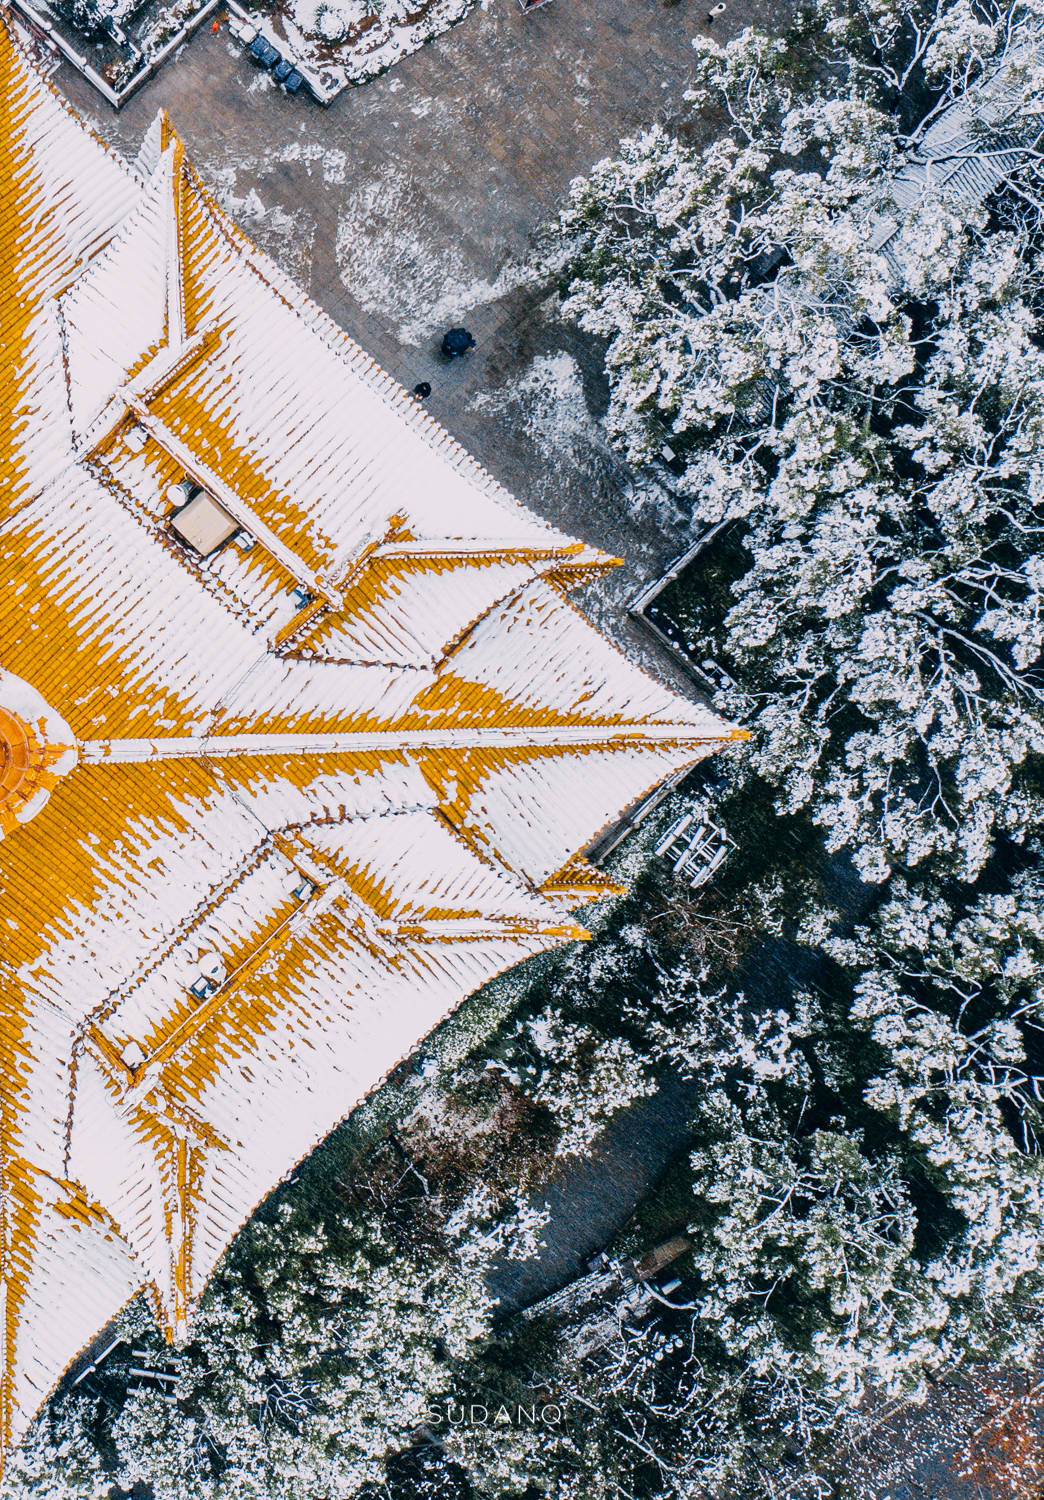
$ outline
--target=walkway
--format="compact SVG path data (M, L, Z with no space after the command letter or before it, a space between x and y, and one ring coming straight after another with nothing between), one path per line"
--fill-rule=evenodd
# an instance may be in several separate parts
M587 1155L564 1159L545 1191L533 1200L537 1208L550 1210L551 1218L543 1234L544 1245L539 1255L524 1262L502 1259L493 1266L487 1283L504 1314L529 1307L583 1274L590 1258L610 1245L623 1226L693 1139L691 1120L697 1086L675 1076L667 1076L653 1094L634 1103L611 1120Z

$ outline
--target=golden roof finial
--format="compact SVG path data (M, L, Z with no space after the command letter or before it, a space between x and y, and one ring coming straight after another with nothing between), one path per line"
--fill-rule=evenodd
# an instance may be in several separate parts
M0 839L7 836L21 824L28 822L42 807L56 782L73 767L77 758L76 742L71 730L29 685L10 673L0 670Z

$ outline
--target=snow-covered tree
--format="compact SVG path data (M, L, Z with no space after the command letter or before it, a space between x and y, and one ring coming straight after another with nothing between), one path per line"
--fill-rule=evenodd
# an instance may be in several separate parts
M605 1033L587 1021L567 1019L560 1011L546 1010L519 1025L510 1045L515 1064L509 1075L555 1118L560 1132L555 1150L558 1157L585 1153L609 1119L635 1101L651 1093L655 1086L653 1059L641 1056L627 1037Z
M686 1299L709 1378L744 1388L744 1409L802 1449L869 1394L916 1390L924 1375L977 1355L1025 1356L1039 1333L1024 1311L1041 1292L1044 1173L1039 1152L1038 934L1044 733L1041 596L1044 573L1044 180L1039 152L1044 101L1041 7L812 0L781 39L749 32L725 48L701 43L689 118L631 139L575 187L557 233L566 261L563 312L606 340L610 434L635 463L656 463L665 441L677 457L675 483L708 545L664 600L699 661L712 660L719 706L753 730L753 739L702 790L740 845L739 874L723 878L742 930L772 931L798 981L766 1003L764 981L748 989L712 949L666 954L649 924L650 958L661 972L644 1001L649 1044L696 1083L695 1148L684 1174L695 1195ZM830 911L829 885L847 886L847 912ZM975 158L980 169L943 181L960 158ZM720 123L714 145L698 144L711 113ZM625 994L620 1015L635 1023L641 1001ZM1004 164L982 193L976 183L995 160ZM953 162L933 127L953 130Z
M53 9L74 28L88 38L103 35L108 29L110 16L119 8L101 0L54 0ZM132 6L124 9L124 17L137 7Z
M1043 183L1038 148L1044 99L1040 9L821 2L807 7L786 39L746 34L724 48L703 45L690 104L695 116L713 106L727 118L728 130L702 151L662 127L630 140L574 189L558 235L569 255L564 312L608 340L609 430L635 461L653 460L666 439L685 467L677 483L699 528L727 521L742 553L727 610L707 610L694 580L678 611L696 650L721 668L720 706L755 731L735 774L767 781L782 812L810 810L832 849L849 848L867 879L938 856L969 879L981 868L999 831L1021 839L1042 813L1036 762L1044 745L1044 679L1037 667L1042 642L1044 366L1039 314L1044 305L1044 265L1037 213ZM969 127L982 160L1003 152L1008 186L987 203L929 183L910 200L910 179L897 175L916 159L922 126L967 85L996 90L1005 108Z
M24 1440L6 1458L3 1486L4 1500L35 1500L44 1495L59 1495L61 1500L93 1500L107 1488L102 1457L97 1440L98 1421L97 1402L83 1395L73 1395L57 1401L43 1411Z
M842 1478L845 1437L861 1411L886 1395L917 1394L927 1377L1000 1356L1024 1366L1040 1333L1032 1311L1044 1289L1044 1160L1032 1149L1041 1123L1039 1031L1044 1003L1044 866L1034 849L1002 893L894 882L887 900L845 937L829 909L809 911L800 937L816 946L810 984L768 1008L706 968L664 967L644 1002L647 1051L689 1079L694 1148L673 1171L673 1194L688 1194L690 1250L674 1264L683 1284L636 1315L625 1283L604 1292L601 1313L585 1305L582 1329L568 1310L548 1312L543 1343L526 1326L457 1371L458 1392L478 1389L511 1399L539 1389L561 1406L563 1421L546 1430L469 1423L439 1433L480 1494L516 1497L532 1486L551 1497L742 1495L816 1494ZM622 1249L649 1248L638 1227ZM603 1329L593 1341L582 1336L592 1322ZM628 1024L638 1026L637 1005L628 1003Z
M693 1222L694 1312L706 1332L758 1382L790 1372L817 1392L855 1403L868 1391L914 1390L923 1374L999 1348L1024 1356L1037 1333L1017 1312L1044 1282L1044 1163L1032 1147L1041 1124L1038 1078L1030 1062L1041 1020L1041 873L1039 867L1019 878L1011 895L981 897L964 913L901 887L856 937L825 942L833 961L817 970L816 990L799 993L790 1013L761 1011L742 994L726 999L691 976L679 982L669 1010L679 1019L658 1033L674 1064L700 1083L691 1179L699 1210Z
M225 1497L323 1495L348 1500L365 1484L383 1481L387 1453L410 1446L429 1400L446 1386L448 1365L487 1335L490 1303L483 1281L486 1260L471 1242L451 1254L411 1255L379 1216L356 1213L347 1232L302 1223L285 1203L272 1220L254 1221L237 1244L235 1259L205 1301L191 1344L174 1356L174 1403L150 1389L130 1393L113 1429L121 1483L148 1481L159 1500L201 1495ZM137 1339L156 1339L140 1328Z

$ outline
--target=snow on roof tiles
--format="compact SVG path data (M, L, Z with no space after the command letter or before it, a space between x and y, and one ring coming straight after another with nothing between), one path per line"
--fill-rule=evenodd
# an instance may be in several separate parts
M870 244L882 254L896 280L903 280L907 253L902 240L903 220L928 197L937 196L958 210L983 204L1015 171L1026 153L1013 139L1005 139L1005 127L1017 119L1020 84L1033 51L1015 43L998 66L991 67L967 92L950 102L918 137L915 151L887 183L888 194L898 217L888 214L876 215L870 226ZM983 131L988 126L993 138L984 141Z
M8 433L0 508L0 979L0 1264L5 1320L0 1388L0 1449L15 1442L78 1349L143 1285L170 1337L182 1332L222 1251L261 1198L437 1021L495 972L584 932L563 907L608 885L577 853L638 794L734 733L707 711L668 692L628 663L563 596L613 563L524 510L226 220L192 171L165 117L154 125L135 170L106 150L61 103L0 21L0 94L5 100L0 256L7 366L0 397ZM207 557L170 526L197 487L205 488L241 529Z

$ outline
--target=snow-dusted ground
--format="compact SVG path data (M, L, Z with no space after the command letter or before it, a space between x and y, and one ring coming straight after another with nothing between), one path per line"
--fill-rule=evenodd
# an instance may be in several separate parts
M560 484L563 471L584 475L586 483L600 487L631 519L638 533L661 544L672 536L680 542L685 534L685 518L668 489L652 475L631 473L622 466L607 442L603 428L592 407L576 352L562 348L552 353L537 355L509 385L473 394L468 407L506 426L518 426L544 460L546 478L539 494L553 507L552 489ZM545 309L545 321L552 336L558 324L553 305Z
M338 216L335 245L338 266L344 283L354 289L356 298L367 311L394 320L399 343L417 347L466 311L499 301L519 287L537 284L540 276L526 259L504 265L494 277L475 277L469 269L467 247L461 240L441 247L435 253L422 224L417 224L409 208L414 185L406 174L390 174L385 178L349 185L347 199Z

